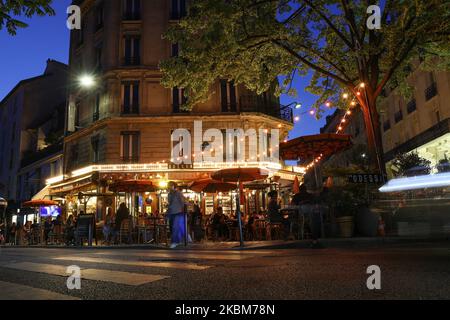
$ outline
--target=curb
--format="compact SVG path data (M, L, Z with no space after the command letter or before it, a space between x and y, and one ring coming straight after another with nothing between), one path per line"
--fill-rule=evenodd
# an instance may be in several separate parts
M81 247L51 246L0 246L0 249L34 249L32 248L54 250L58 249L79 250L118 250L122 249L133 250L161 250L176 251L189 250L196 251L219 250L227 251L230 250L234 251L278 249L310 249L311 240L301 240L299 241L284 241L257 243L247 242L244 247L240 247L238 242L233 242L218 244L192 244L187 247L181 246L175 249L171 249L167 246L163 245L129 245L107 246L95 246L91 247L85 246ZM380 238L359 238L337 239L321 239L319 242L322 248L357 248L380 247L392 245L397 245L417 243L417 244L444 243L450 243L450 238L445 236L433 238L400 238L396 237Z

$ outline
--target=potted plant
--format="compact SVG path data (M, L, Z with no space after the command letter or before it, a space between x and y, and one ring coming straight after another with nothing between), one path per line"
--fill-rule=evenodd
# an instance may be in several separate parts
M345 188L340 188L334 190L330 192L328 199L328 205L331 209L334 214L335 222L338 230L338 234L340 237L347 238L352 237L354 232L354 220L358 209L358 205L353 193Z
M438 164L437 167L438 172L441 173L450 172L450 164L449 160L445 157L445 159L441 159Z

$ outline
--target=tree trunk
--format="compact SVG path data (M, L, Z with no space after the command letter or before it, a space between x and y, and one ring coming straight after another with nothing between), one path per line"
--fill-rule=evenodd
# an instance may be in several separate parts
M370 101L370 99L366 99L367 102L362 103L362 107L366 129L367 138L368 142L368 149L370 157L373 165L382 176L386 176L386 168L384 160L384 154L381 129L380 120L379 114L376 107L376 101Z

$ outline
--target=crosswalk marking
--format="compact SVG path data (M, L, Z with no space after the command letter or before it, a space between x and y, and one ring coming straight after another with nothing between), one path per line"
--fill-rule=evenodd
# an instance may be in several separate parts
M107 270L93 269L81 269L81 279L100 281L137 286L169 278L168 276L164 276L147 274L142 274ZM11 264L4 266L7 268L25 271L34 272L66 277L70 275L66 273L67 270L65 266L56 265L25 262L20 262L22 263Z
M229 254L224 254L216 252L201 253L197 252L194 253L182 251L170 252L152 252L127 252L127 256L141 257L152 258L168 258L187 259L210 260L242 260L251 258L255 257L253 253L249 255L235 254L237 253ZM119 252L112 251L110 252L92 252L97 255L107 256L123 256L123 253Z
M74 297L42 289L35 288L15 283L11 283L0 281L0 300L4 301L19 300L81 300L78 298Z
M142 261L134 261L117 259L105 258L99 258L82 256L67 256L63 257L57 257L52 259L59 260L80 262L103 263L107 264L122 265L132 266L147 267L153 267L168 268L190 270L204 270L210 268L210 266L200 265L192 263L182 262L164 262Z

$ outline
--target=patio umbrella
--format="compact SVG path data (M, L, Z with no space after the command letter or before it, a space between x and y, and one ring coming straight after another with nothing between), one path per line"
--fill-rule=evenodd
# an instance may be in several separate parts
M270 173L266 170L258 168L231 168L229 169L225 169L215 172L212 176L213 179L225 182L241 183L245 182L249 182L257 180L262 180L267 178Z
M305 161L314 161L318 156L323 160L337 153L350 148L353 144L351 140L351 135L339 134L319 134L317 135L304 136L288 141L280 146L280 155L282 159L286 161L291 160L296 161L300 160ZM316 187L319 186L316 166L314 166L315 180Z
M153 192L157 190L156 186L154 186L152 182L148 180L126 180L124 181L119 181L114 183L109 186L109 190L113 192L124 192L128 193L135 192L139 193L142 192Z
M35 208L42 207L55 206L59 205L59 203L55 201L51 200L33 200L31 201L25 202L21 205L25 208Z
M235 189L237 185L230 183L224 182L212 179L208 178L210 179L204 179L192 182L189 186L189 190L190 189L195 192L215 193L218 192L228 192Z
M305 161L313 159L321 155L322 159L329 157L334 154L346 150L352 146L351 135L337 134L317 134L319 135L304 136L288 141L280 146L280 155L283 160L292 160L296 161L300 159Z
M212 175L212 179L219 180L225 182L232 182L237 183L237 187L242 193L242 182L249 182L257 180L261 180L266 179L269 175L269 171L258 168L231 168L229 169L223 169L216 172ZM241 215L240 208L240 195L237 199L236 208L238 216L238 220L240 235L240 246L244 247Z

